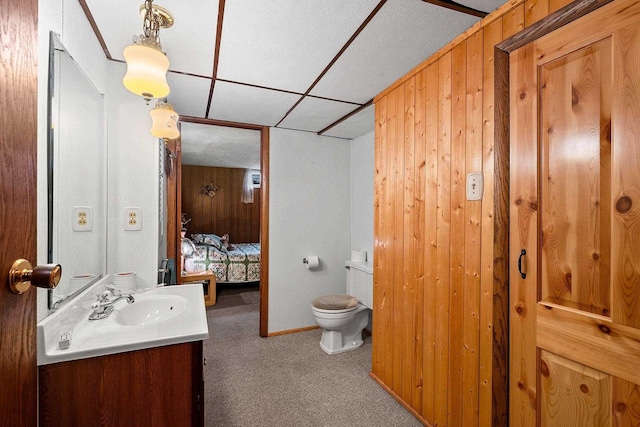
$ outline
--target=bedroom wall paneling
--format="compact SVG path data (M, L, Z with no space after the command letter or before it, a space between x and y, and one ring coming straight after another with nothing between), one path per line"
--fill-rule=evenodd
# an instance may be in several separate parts
M495 45L530 26L535 26L553 12L565 13L568 0L510 0L411 71L375 98L374 255L374 303L372 377L426 425L474 426L507 425L508 277L508 181L508 147L495 143L504 139L504 120L495 120L509 114L502 104L496 104L494 89L503 87L494 72L497 60ZM467 202L465 191L466 175L471 172L482 172L485 181L483 200Z
M246 204L241 202L242 187L245 173L245 169L182 165L182 212L191 218L191 222L187 224L188 236L195 233L214 233L221 236L228 233L231 243L240 243L259 242L260 236L260 193L259 189L254 189L254 203ZM201 193L203 186L211 182L218 187L215 198Z

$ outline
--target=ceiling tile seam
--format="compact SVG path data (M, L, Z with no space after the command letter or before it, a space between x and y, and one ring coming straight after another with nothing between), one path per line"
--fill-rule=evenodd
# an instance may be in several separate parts
M318 135L318 133L314 131L309 131L309 130L293 128L282 126L273 126L278 128L279 129L295 131L302 132L310 133L314 135ZM326 137L341 139L352 139L350 138L336 136L328 136Z
M105 55L108 60L112 60L113 59L100 32L95 21L91 12L85 0L78 0L81 7L89 23L92 28L97 39Z
M373 99L371 99L371 100L352 111L334 122L318 132L316 134L321 135L339 124L373 104Z
M330 69L364 29L385 4L387 0L381 0L354 33L338 52L325 68L307 90L303 96L288 110L284 116L276 125L277 128L311 91Z
M207 76L198 74L180 71L174 70L168 70L168 73L172 73L177 74L194 77L206 79L210 79L211 81L212 77L211 76Z
M222 82L256 88L268 90L285 93L294 95L305 96L305 94L298 92L283 89L264 86L248 83L219 78L215 80ZM331 98L314 95L306 95L310 97L330 101L349 104L359 106L363 104L353 101L349 101Z
M219 0L219 3L216 32L216 41L214 51L214 62L213 66L212 77L209 94L207 105L205 113L205 117L209 116L215 85L217 77L219 55L222 35L223 21L224 18L225 0Z
M453 1L447 0L422 0L423 2L455 11L471 15L476 17L483 18L489 14L487 12L481 11L458 3Z

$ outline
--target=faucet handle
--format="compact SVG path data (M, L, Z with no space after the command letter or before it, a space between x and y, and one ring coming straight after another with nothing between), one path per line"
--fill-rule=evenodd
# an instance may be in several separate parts
M117 297L122 296L122 291L118 288L111 284L109 284L106 286L108 290L106 292L110 291L112 295Z

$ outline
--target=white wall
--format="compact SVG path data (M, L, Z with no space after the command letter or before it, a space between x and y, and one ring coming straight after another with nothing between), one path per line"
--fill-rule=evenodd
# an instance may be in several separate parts
M367 250L367 260L373 263L373 241L374 237L373 222L374 182L374 132L372 131L351 141L351 160L350 164L351 172L351 249Z
M110 74L107 84L108 101L107 105L108 127L108 233L107 272L111 274L126 271L136 271L139 289L153 286L157 283L159 227L158 221L159 205L159 141L150 134L151 120L149 115L153 102L147 105L143 99L125 89L122 83L122 78L126 71L126 64L111 61L108 65ZM138 207L142 209L142 229L138 231L128 231L124 230L125 212L126 207Z
M74 0L48 0L39 2L38 29L38 109L37 194L37 260L30 260L34 263L47 264L47 235L48 231L47 200L47 132L48 71L49 49L49 30L58 33L67 50L84 71L92 82L100 92L105 93L105 87L107 60L78 2ZM38 321L47 316L47 291L38 288Z
M350 140L322 137L312 133L270 128L269 211L269 311L268 328L270 333L315 325L310 306L312 300L319 295L346 292L346 272L344 263L350 255ZM307 270L301 260L308 255L317 255L321 260L321 268L317 271Z

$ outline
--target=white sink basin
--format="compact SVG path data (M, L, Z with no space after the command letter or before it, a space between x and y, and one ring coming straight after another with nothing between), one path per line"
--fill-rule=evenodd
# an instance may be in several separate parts
M184 297L177 295L158 295L144 296L144 294L139 297L135 298L135 302L120 308L114 314L116 322L122 325L129 326L139 326L166 321L172 319L181 314L187 309L187 301Z
M125 299L115 302L113 311L108 317L97 320L89 320L90 306L105 289L111 278L107 277L90 287L65 306L39 323L37 329L38 336L37 346L38 364L42 365L162 346L202 340L208 338L208 329L202 284L159 287L140 293L132 294L136 301L128 305Z

